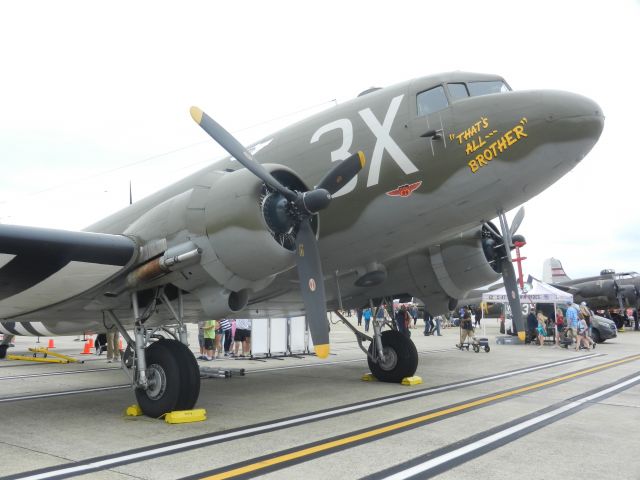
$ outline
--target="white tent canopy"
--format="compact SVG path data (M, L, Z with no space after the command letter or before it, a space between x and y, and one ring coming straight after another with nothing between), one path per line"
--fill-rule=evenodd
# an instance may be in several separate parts
M560 303L573 302L573 296L570 294L538 280L534 278L530 277L530 282L526 283L524 290L520 290L520 303ZM507 303L509 300L504 287L481 294L483 302L500 303Z

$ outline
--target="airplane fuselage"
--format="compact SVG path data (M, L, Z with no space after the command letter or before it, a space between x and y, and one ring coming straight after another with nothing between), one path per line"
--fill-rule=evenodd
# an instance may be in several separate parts
M497 210L506 211L537 195L573 168L592 149L603 127L603 117L598 105L583 96L559 91L510 91L500 76L457 72L421 78L365 94L262 139L253 146L253 157L262 164L288 167L309 189L318 183L333 164L362 149L368 161L362 172L335 194L331 206L320 214L318 233L330 309L337 306L338 288L346 306L355 306L368 298L404 292L427 296L434 290L433 302L454 298L472 285L475 278L470 274L469 285L444 272L433 258L446 257L444 246L455 240L476 242L479 222L495 217ZM223 189L240 175L241 165L229 156L87 228L87 231L130 235L143 243L165 238L168 246L189 240L189 212L206 211L207 219L227 209L223 194L217 204L195 201L202 189L240 198L244 192ZM52 332L61 321L73 322L82 317L85 324L100 324L99 315L103 307L128 309L128 299L103 299L104 283L52 309L25 314L19 320L50 321ZM271 311L285 313L301 311L294 273L285 271L251 284L250 307L237 315L264 315ZM201 235L210 237L227 231L229 225L209 221ZM367 273L383 272L382 281L365 286L355 284ZM187 302L191 321L207 316L197 301ZM412 268L424 260L434 272L429 277L419 278ZM194 266L193 285L208 278L206 271ZM237 256L259 247L237 244ZM483 88L497 86L496 93L482 92ZM160 206L170 204L165 211L175 216L167 216ZM254 224L241 226L250 231ZM412 284L405 276L415 276Z

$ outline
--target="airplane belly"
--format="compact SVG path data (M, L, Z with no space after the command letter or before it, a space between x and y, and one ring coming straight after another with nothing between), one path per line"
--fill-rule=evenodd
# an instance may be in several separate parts
M103 282L123 268L120 266L71 261L65 266L42 281L27 289L0 300L0 318L9 318L62 302L82 293Z

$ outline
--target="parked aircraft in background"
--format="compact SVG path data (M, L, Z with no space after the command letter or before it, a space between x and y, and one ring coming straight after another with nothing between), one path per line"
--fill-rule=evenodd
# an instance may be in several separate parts
M613 270L601 270L600 275L575 279L571 279L566 273L560 261L554 258L548 258L543 265L543 280L548 283L573 295L575 301L579 303L585 301L592 309L625 308L637 308L640 301L640 274L633 272L617 273Z
M145 414L156 417L168 411L193 408L199 394L199 365L186 345L186 322L229 316L233 318L306 315L317 356L329 355L327 309L362 307L373 298L394 298L406 294L420 298L434 311L442 310L472 289L493 282L501 275L512 297L512 311L520 312L514 270L509 255L518 221L509 227L503 214L543 191L577 165L598 141L605 120L599 106L586 97L562 91L513 91L500 76L458 72L420 78L367 93L271 135L247 149L198 108L191 108L192 118L231 155L79 232L0 225L0 330L7 334L37 335L70 334L116 327L126 339L132 359L133 381L138 402ZM382 331L383 324L374 323L373 337L355 333L375 377L395 382L416 372L418 357L413 343L393 328ZM500 229L487 220L499 215ZM515 323L523 333L521 316L516 315Z

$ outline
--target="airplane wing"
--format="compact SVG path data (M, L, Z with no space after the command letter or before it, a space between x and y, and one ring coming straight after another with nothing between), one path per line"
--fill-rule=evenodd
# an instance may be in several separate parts
M83 232L79 232L11 225L0 225L0 318L9 318L31 312L67 300L108 280L125 270L137 258L138 246L134 240L126 236Z
M575 295L580 292L580 289L571 286L559 284L553 284L552 282L551 286L558 289L571 294Z

